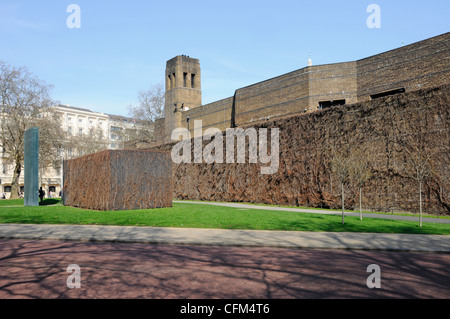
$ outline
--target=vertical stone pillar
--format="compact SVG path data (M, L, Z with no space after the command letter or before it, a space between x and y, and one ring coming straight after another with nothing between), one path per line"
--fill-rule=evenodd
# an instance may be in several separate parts
M24 167L25 171L24 180L24 206L39 206L39 197L38 193L39 187L39 129L36 127L30 129L25 132L24 151Z

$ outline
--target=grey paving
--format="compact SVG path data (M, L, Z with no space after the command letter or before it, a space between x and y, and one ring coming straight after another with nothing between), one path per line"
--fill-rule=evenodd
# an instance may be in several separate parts
M117 226L50 225L0 224L0 238L7 239L28 239L103 242L129 242L138 243L161 244L208 245L274 247L328 249L351 249L374 250L402 251L441 252L450 253L450 236L438 235L383 234L369 233L341 233L319 232L275 231L200 229Z

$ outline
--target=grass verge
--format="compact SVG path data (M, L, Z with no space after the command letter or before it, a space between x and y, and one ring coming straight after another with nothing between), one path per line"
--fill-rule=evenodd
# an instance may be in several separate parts
M156 209L127 211L112 211L104 212L87 210L71 207L65 207L60 205L52 206L26 207L0 207L0 223L31 224L67 224L90 225L140 226L163 227L237 229L300 231L351 232L427 234L450 235L450 225L444 224L424 223L423 227L419 227L418 222L389 220L385 219L365 218L361 221L356 217L346 216L344 226L341 222L341 215L330 215L277 211L266 211L254 209L242 210L237 208L196 204L173 203L173 207Z
M0 200L0 207L19 206L23 206L24 204L24 199L11 199L9 200ZM43 206L47 206L59 204L61 199L59 198L47 198L49 199L45 199L38 205Z
M266 206L271 207L290 208L310 210L325 211L341 211L340 208L333 209L302 206L294 206L278 205L274 205L258 203L251 203L239 202L238 204L253 206ZM365 214L377 214L393 216L394 215L401 216L418 217L420 213L396 212L382 212L363 210L362 213ZM422 216L424 217L431 218L450 219L450 216L446 216L431 214L423 213ZM359 210L355 210L345 209L344 211L347 213L358 213L359 215ZM202 203L202 201L196 200L188 200L192 202ZM225 202L214 202L217 203L227 203ZM178 201L183 201L181 200L175 199Z

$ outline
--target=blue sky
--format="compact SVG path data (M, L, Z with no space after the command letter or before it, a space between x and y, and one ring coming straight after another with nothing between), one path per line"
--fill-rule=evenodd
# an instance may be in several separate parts
M163 81L166 61L177 55L183 54L200 59L202 71L202 91L204 104L231 96L236 89L286 73L306 66L310 50L313 64L324 64L357 60L450 31L450 0L409 1L401 0L389 1L373 0L285 1L244 0L210 1L186 0L182 1L106 0L0 0L0 59L14 66L25 66L42 80L54 85L51 96L62 103L91 109L95 111L123 115L128 115L128 105L136 102L137 92ZM81 29L69 29L65 22L70 14L65 11L70 4L77 4L81 9ZM372 3L381 7L381 29L370 29L365 22L370 14L365 10Z

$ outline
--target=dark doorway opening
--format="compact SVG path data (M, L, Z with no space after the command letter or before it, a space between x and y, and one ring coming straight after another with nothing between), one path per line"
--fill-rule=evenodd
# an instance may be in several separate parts
M319 109L324 109L329 108L335 106L339 106L347 104L345 99L343 100L337 100L323 101L319 102Z
M379 93L371 95L371 99L375 99L387 96L396 95L396 94L405 93L405 89L404 88L400 88L398 89L392 90Z

